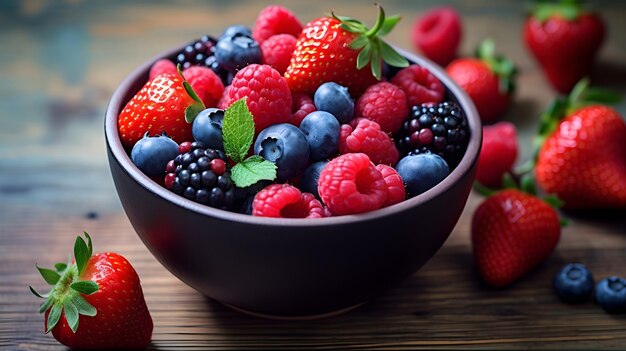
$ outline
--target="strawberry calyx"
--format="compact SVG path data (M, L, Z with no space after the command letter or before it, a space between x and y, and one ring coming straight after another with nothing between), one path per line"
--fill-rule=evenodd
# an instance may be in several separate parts
M93 253L92 242L90 237L87 232L84 232L87 242L79 235L76 239L74 247L74 261L70 257L67 263L59 263L55 264L55 269L44 268L36 266L42 276L47 283L53 286L51 290L48 294L41 294L35 290L32 286L29 286L30 291L37 297L46 299L39 309L40 314L50 311L48 315L46 333L48 333L57 325L63 314L68 324L73 332L77 331L79 324L79 316L82 315L91 317L96 316L97 312L96 308L89 303L82 295L89 295L98 291L99 287L95 282L88 280L81 280L81 275L85 271L87 264Z
M379 9L377 20L372 28L368 28L361 22L350 17L340 16L331 13L332 17L341 22L341 28L349 32L357 34L356 38L349 44L349 48L359 51L356 62L357 69L362 69L369 64L373 76L379 81L382 77L382 63L385 62L391 66L400 67L406 67L410 64L407 59L401 55L381 38L390 33L400 20L402 18L398 15L386 17L384 10L380 5L376 5Z
M568 21L573 21L578 19L584 11L579 0L562 0L556 1L536 0L531 12L532 16L543 23L549 19L555 17L562 18Z
M195 102L187 107L185 110L185 121L188 123L192 123L199 113L205 109L204 103L202 101L185 78L182 72L182 65L179 63L177 66L177 71L183 82L182 83L184 88L187 93Z
M485 39L478 47L476 50L475 56L487 64L490 70L498 76L499 82L499 89L502 94L507 95L512 94L515 90L515 80L518 72L514 62L503 56L495 54L495 42L491 39Z

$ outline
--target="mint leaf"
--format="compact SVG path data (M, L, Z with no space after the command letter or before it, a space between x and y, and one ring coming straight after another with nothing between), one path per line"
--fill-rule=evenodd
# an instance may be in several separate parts
M224 149L227 156L232 160L237 163L241 162L246 156L253 141L255 129L253 117L246 104L246 98L244 97L236 102L226 109L223 120L222 131Z
M276 177L277 166L273 163L265 160L260 156L254 155L235 165L231 170L231 179L235 184L236 186L241 188L249 186L256 183L261 180L268 180L273 181Z

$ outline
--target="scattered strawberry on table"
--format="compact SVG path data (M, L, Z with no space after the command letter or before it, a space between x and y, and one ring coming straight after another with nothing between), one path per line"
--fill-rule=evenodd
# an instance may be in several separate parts
M588 11L583 8L578 0L560 0L556 3L543 1L537 1L534 9L525 22L523 32L523 38L527 47L541 66L553 88L558 92L566 94L571 90L578 81L590 74L597 54L604 40L605 32L604 21L596 14Z
M93 254L91 237L85 232L86 243L82 237L77 237L74 247L74 259L66 263L56 263L54 269L37 267L46 282L54 287L48 294L41 294L30 287L32 293L45 300L38 311L45 314L45 333L51 332L60 343L74 349L144 349L151 343L153 323L144 298L138 275L129 262L119 254L108 252Z

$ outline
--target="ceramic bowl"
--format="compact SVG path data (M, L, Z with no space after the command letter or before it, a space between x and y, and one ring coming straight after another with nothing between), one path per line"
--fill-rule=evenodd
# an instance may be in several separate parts
M429 260L443 244L455 226L466 203L473 182L482 136L479 117L470 99L439 67L424 58L399 50L409 60L426 67L445 84L447 99L458 102L468 119L470 131L468 147L458 166L439 184L422 194L395 205L367 213L319 219L285 219L263 218L229 212L204 206L177 195L156 183L134 166L120 141L117 128L117 117L125 105L147 80L149 68L156 59L174 56L181 48L175 48L144 64L129 75L114 92L107 109L105 119L105 134L110 168L119 198L134 229L152 254L170 271L182 281L209 297L236 309L263 316L290 318L319 317L346 310L375 298L413 274Z

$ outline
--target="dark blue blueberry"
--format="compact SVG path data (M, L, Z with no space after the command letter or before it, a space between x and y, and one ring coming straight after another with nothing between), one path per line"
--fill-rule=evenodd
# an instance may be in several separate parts
M214 108L209 108L200 112L194 120L192 126L192 133L195 140L201 142L209 148L218 149L223 149L222 130L222 124L224 116L224 111Z
M300 127L306 138L310 149L310 156L311 160L316 161L327 159L334 155L338 150L340 131L340 125L337 119L330 113L323 111L316 111L307 115L301 122Z
M236 34L233 36L226 36L221 38L216 45L215 50L215 57L220 66L232 73L250 64L261 63L262 55L259 44L252 38L248 36L240 34Z
M420 194L430 189L443 180L449 173L449 169L445 160L438 155L434 154L419 154L403 157L398 163L395 168L403 180L406 186L407 196L412 197Z
M320 198L318 191L318 183L319 177L321 172L328 162L327 160L323 160L314 163L309 166L304 172L301 179L300 189L304 192L310 193L314 195L319 199Z
M133 146L131 153L131 160L143 173L149 176L164 176L167 163L177 157L178 153L178 144L166 135L159 135L152 137L147 134Z
M607 313L626 313L626 279L620 277L612 276L613 277L606 278L600 281L595 288L595 300Z
M588 300L593 290L594 282L592 273L584 265L577 263L565 265L554 277L553 282L553 287L556 294L559 298L565 302L572 303L582 303Z
M318 110L328 112L335 116L341 124L347 124L354 116L354 101L350 95L347 88L333 82L328 82L319 86L314 95L314 104Z
M252 37L252 33L250 28L244 25L233 25L226 28L220 38L220 39L226 37L231 37L237 35L237 34L245 36Z
M265 159L276 164L277 168L277 177L279 181L285 181L293 178L303 172L309 160L309 145L303 132L292 124L283 123L269 126L259 133L254 145L254 153L261 156Z

